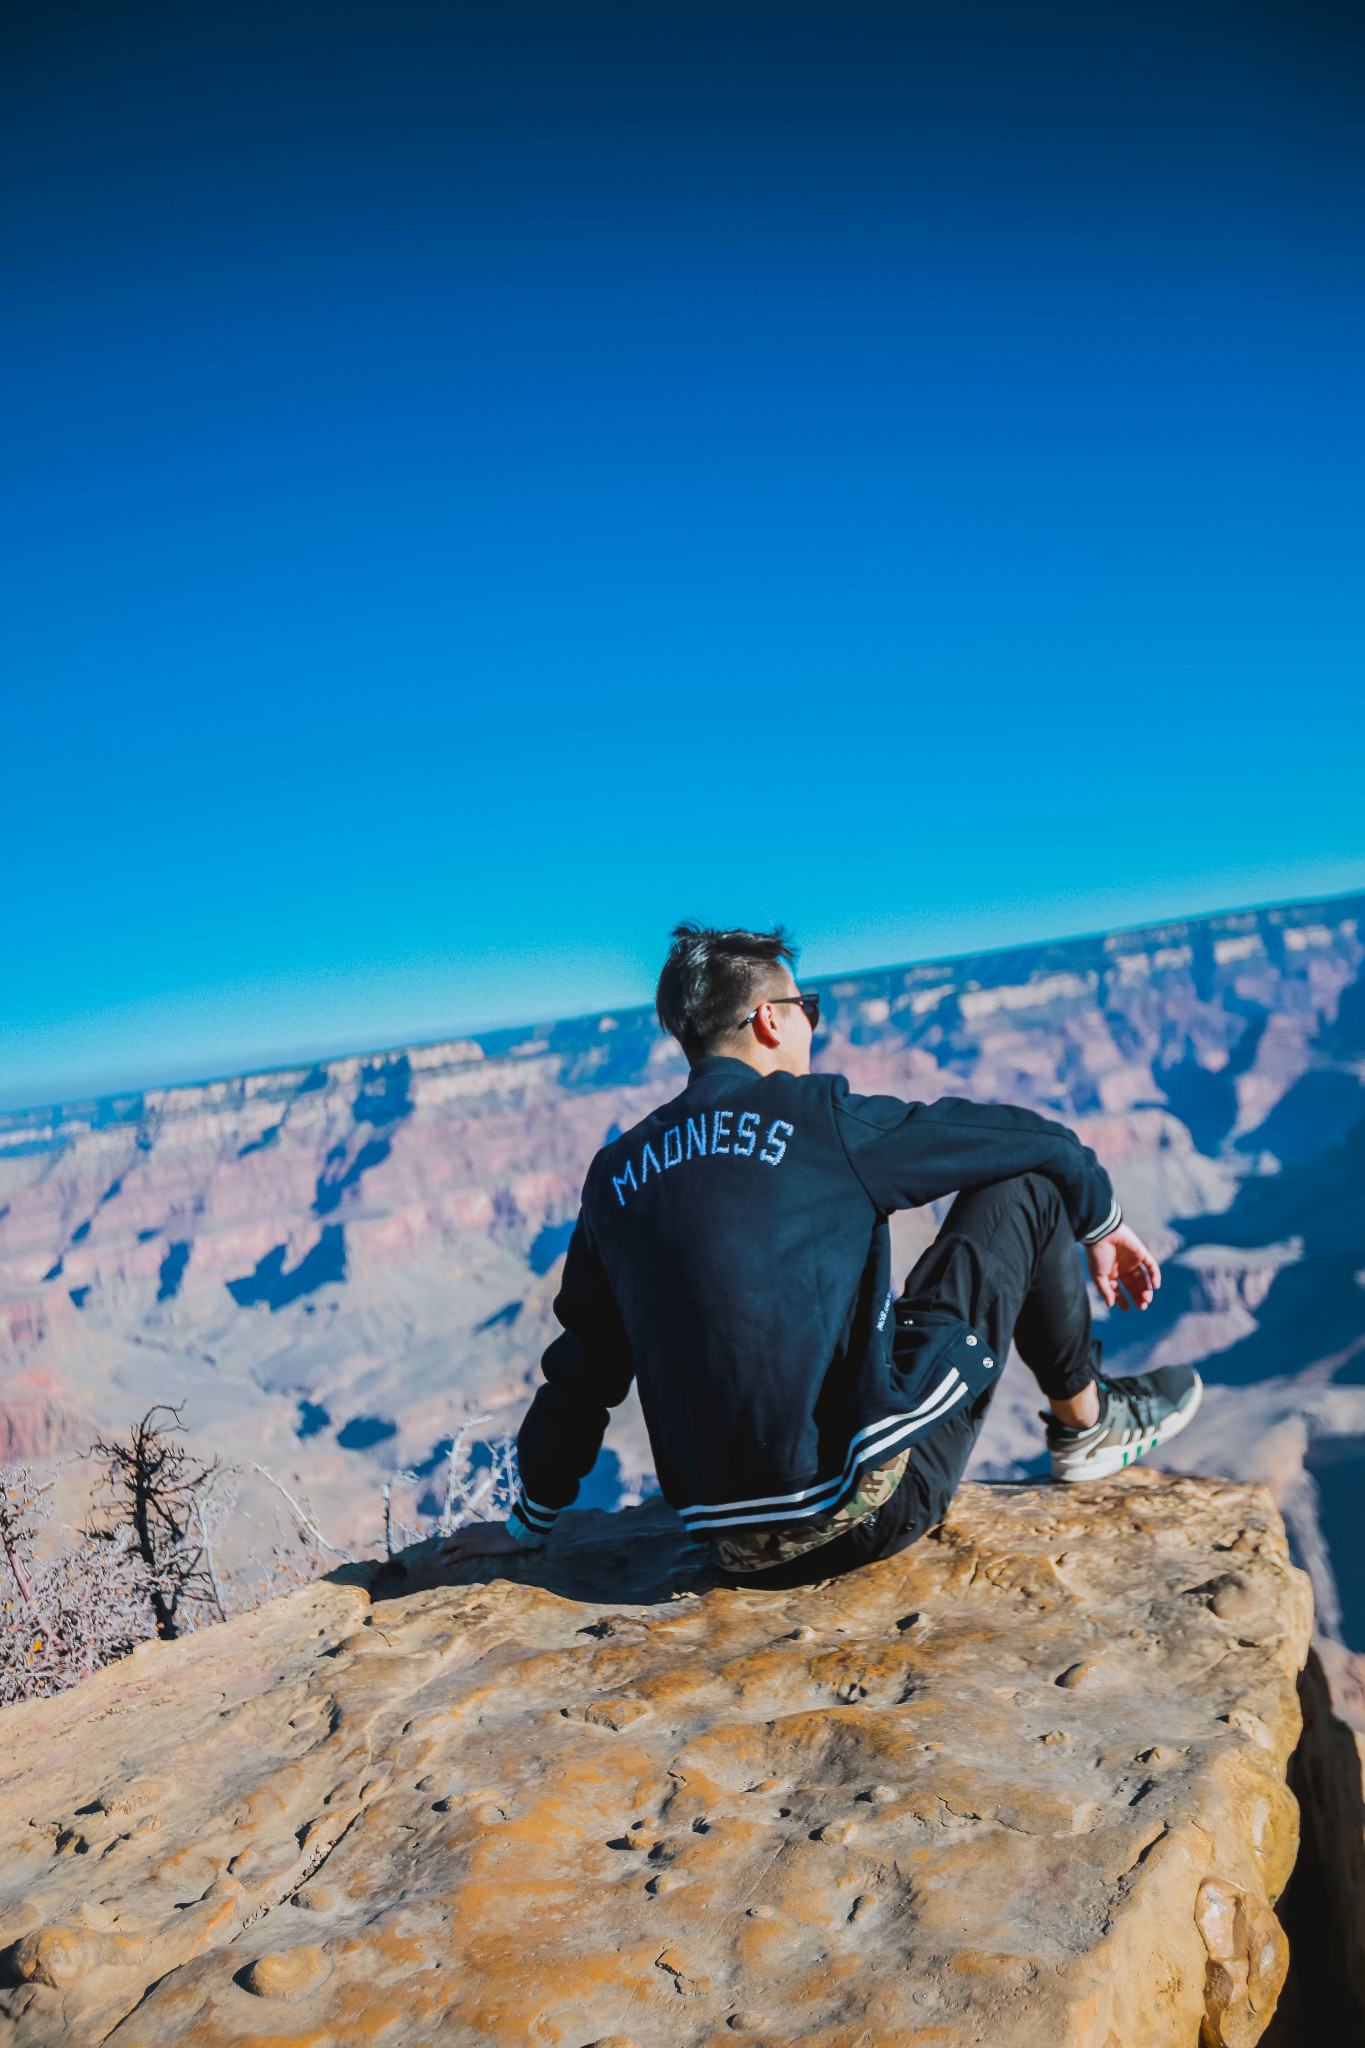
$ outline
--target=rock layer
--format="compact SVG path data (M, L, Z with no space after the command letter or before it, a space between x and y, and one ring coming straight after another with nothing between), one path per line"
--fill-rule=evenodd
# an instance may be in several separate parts
M463 1419L484 1413L514 1431L555 1325L550 1306L584 1174L597 1147L683 1086L682 1056L647 1008L42 1111L0 1113L0 1454L55 1460L129 1424L153 1402L182 1402L192 1449L249 1467L258 1460L310 1500L328 1536L359 1553L380 1529L385 1476L411 1469L395 1510L409 1523L438 1506L443 1449ZM1203 1412L1162 1463L1272 1484L1314 1581L1320 1630L1365 1652L1365 1579L1351 1517L1365 1452L1365 896L1265 909L824 981L816 1064L861 1090L1017 1102L1076 1126L1113 1174L1127 1214L1165 1263L1165 1284L1148 1314L1103 1320L1107 1362L1122 1371L1198 1362L1211 1389ZM1043 1450L1033 1381L1011 1361L977 1450L974 1477L1026 1478ZM652 1458L634 1398L615 1413L586 1508L650 1491ZM893 1218L894 1265L903 1274L937 1224L927 1210ZM249 1476L242 1497L252 1532L280 1503ZM56 1520L80 1521L84 1502L68 1495ZM234 1532L225 1535L228 1567L246 1566Z
M382 2043L705 2044L737 2039L843 2048L958 2047L1155 2048L1252 2044L1270 2020L1287 1957L1273 1906L1294 1861L1298 1816L1283 1775L1300 1726L1295 1684L1312 1625L1308 1592L1264 1489L1136 1472L1095 1488L966 1487L936 1537L849 1578L783 1594L721 1587L660 1502L617 1516L567 1515L550 1548L492 1583L445 1584L428 1553L321 1583L187 1642L146 1648L67 1695L5 1715L1 2039L8 2043Z

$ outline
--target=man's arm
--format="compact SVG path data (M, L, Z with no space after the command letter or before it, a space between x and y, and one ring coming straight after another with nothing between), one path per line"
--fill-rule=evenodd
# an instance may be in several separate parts
M848 1093L841 1079L833 1095L835 1117L850 1163L873 1202L884 1212L918 1206L953 1192L967 1191L1030 1172L1042 1174L1057 1186L1076 1238L1084 1244L1094 1244L1118 1228L1123 1216L1109 1178L1093 1153L1067 1128L1026 1109L946 1097L932 1104L908 1103L889 1096L860 1097Z
M561 1289L553 1307L564 1333L548 1346L542 1360L543 1381L520 1428L517 1443L520 1482L516 1504L507 1522L474 1524L457 1532L442 1548L447 1558L505 1554L543 1544L561 1510L575 1501L581 1480L591 1471L601 1447L610 1409L625 1398L633 1378L633 1362L621 1317L582 1213L569 1243Z

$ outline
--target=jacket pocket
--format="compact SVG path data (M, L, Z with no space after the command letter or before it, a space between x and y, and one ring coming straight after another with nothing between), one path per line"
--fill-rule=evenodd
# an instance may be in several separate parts
M944 1311L920 1308L896 1302L891 1375L897 1398L911 1410L941 1387L950 1374L956 1373L974 1398L998 1377L999 1365L985 1339L960 1318Z

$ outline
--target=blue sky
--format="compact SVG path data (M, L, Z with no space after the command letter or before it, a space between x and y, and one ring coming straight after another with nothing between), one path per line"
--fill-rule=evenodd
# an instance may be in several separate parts
M746 3L367 5L44 5L9 9L0 58L3 476L0 629L5 935L0 991L0 1106L645 1000L673 920L789 921L818 973L1349 887L1365 883L1362 618L1365 307L1365 36L1344 7Z

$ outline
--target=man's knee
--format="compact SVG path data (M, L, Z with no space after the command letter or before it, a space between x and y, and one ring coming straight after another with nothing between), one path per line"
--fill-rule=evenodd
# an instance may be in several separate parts
M1041 1240L1066 1220L1061 1196L1055 1184L1042 1173L1028 1172L990 1184L968 1199L974 1206L977 1202L998 1214L1021 1210L1030 1220Z
M1053 1181L1041 1173L1031 1172L1016 1176L1001 1185L1012 1192L1016 1199L1026 1201L1049 1219L1062 1214L1063 1206L1060 1193Z

